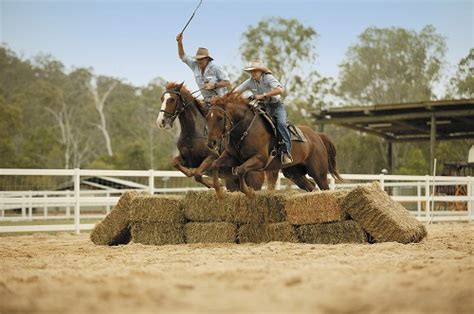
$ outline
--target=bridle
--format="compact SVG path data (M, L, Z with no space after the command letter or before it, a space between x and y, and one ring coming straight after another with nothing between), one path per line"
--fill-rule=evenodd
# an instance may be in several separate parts
M243 122L246 115L248 111L254 112L254 116L246 129L242 134L238 141L234 146L240 150L240 145L243 141L248 135L249 131L253 125L258 115L258 113L252 110L246 110L242 119L238 123L234 125L233 121L226 110L215 105L209 108L209 111L206 117L210 114L212 110L220 111L224 113L224 129L223 133L221 137L221 141L226 139L226 142L230 143L230 135L233 130L242 122ZM229 127L226 126L228 125L227 121L229 121Z
M177 95L180 101L181 101L178 106L178 102L176 103L175 110L172 112L167 111L163 109L160 110L160 112L163 112L167 118L171 119L171 121L174 121L189 105L184 99L180 91L168 90L164 92L163 92L162 96L168 93L168 94L172 94Z

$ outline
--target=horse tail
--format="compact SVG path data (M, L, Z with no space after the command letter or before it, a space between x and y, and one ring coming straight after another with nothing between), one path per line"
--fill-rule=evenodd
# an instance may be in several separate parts
M340 181L344 181L340 175L337 170L336 159L336 150L335 146L331 140L330 141L329 137L322 133L319 134L326 148L328 156L328 168L329 172L333 177L335 179Z

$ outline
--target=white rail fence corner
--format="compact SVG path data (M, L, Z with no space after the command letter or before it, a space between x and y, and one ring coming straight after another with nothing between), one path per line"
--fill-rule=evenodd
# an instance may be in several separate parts
M191 190L206 190L206 188L196 185L192 179L187 178L181 173L177 171L147 170L136 171L130 170L47 169L0 169L0 179L3 184L0 188L0 233L52 231L73 231L79 234L81 230L91 230L95 223L81 223L81 220L96 220L106 216L124 192L133 189L142 189L154 194L173 193L184 193ZM403 203L419 221L469 221L473 220L474 186L472 177L419 176L348 174L342 174L344 182L340 183L329 176L330 189L349 188L379 180L382 188L389 193L394 200ZM9 179L14 182L26 177L38 177L50 179L60 177L68 178L70 189L59 189L49 186L34 190L26 190L13 184L9 184ZM106 179L122 185L120 188L91 182L88 189L85 185L86 179L91 177ZM276 189L297 188L280 175ZM172 179L176 181L175 186L169 187L168 182ZM56 224L41 224L52 221L61 222ZM161 182L157 187L156 181ZM137 179L143 183L136 183ZM126 180L120 178L131 178Z

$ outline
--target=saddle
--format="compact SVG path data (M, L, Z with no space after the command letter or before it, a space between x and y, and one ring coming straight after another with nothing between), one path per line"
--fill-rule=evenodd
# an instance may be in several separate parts
M307 140L306 138L298 126L295 125L289 121L287 121L287 127L291 136L291 140L294 141L306 142ZM275 138L278 139L278 133L277 129L275 125L276 123L268 113L268 112L263 109L259 107L256 108L258 115L259 113L262 117L268 124L271 128L273 132Z

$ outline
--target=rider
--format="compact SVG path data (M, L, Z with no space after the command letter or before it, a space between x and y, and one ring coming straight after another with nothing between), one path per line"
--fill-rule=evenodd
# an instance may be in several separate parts
M283 92L283 88L280 82L273 76L271 71L263 65L262 61L256 60L258 61L251 61L248 67L244 68L244 71L249 72L251 77L245 81L234 90L238 92L244 92L249 90L254 94L255 99L262 102L269 113L276 121L276 127L283 139L284 145L281 156L282 164L288 164L293 162L291 155L291 141L290 134L287 127L287 114L280 96Z
M209 105L210 100L215 96L219 96L223 95L227 92L227 88L231 85L227 74L218 66L212 63L213 58L210 56L207 48L198 48L196 55L197 56L191 57L185 54L182 39L184 38L181 32L176 37L178 44L178 53L179 57L184 63L190 67L194 74L196 82L199 88L206 104Z

